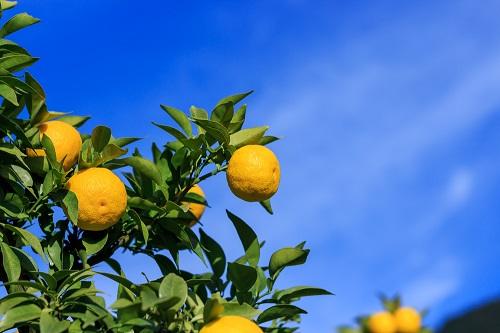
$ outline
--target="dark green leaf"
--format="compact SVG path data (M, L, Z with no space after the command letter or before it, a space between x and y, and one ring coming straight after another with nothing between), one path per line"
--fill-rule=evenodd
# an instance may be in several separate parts
M262 312L257 319L258 324L270 321L280 318L290 318L294 316L299 314L303 314L307 313L306 311L293 305L282 304L276 305L269 308Z
M93 129L91 136L92 144L92 145L94 149L98 152L101 152L104 148L109 142L111 138L111 129L105 126L98 126Z
M260 255L260 247L259 242L257 236L250 226L241 219L232 213L227 209L226 212L236 229L239 237L245 250L246 260L253 266L257 266L259 261Z
M239 291L248 291L255 283L257 279L257 272L254 267L247 266L236 263L228 263L228 278L234 285Z
M291 300L307 296L331 295L333 294L328 291L320 288L311 287L307 286L298 286L278 291L275 296L279 301L288 302Z
M202 246L204 252L209 262L215 277L217 278L221 277L225 270L226 264L226 258L223 250L221 246L204 232L203 229L200 229L200 239Z

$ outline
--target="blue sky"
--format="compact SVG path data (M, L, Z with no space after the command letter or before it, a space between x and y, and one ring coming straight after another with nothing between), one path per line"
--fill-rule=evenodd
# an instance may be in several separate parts
M353 316L377 310L376 292L401 292L407 305L431 309L427 322L435 327L446 317L499 294L500 266L494 264L500 252L498 211L500 196L500 130L500 25L497 14L500 6L496 1L390 1L255 1L181 2L153 0L144 5L136 1L97 1L25 0L19 8L43 19L41 24L14 37L42 60L31 70L46 88L50 109L93 116L84 131L102 123L111 126L117 136L137 136L145 139L138 145L145 151L152 141L163 142L168 138L150 125L150 121L167 121L158 104L163 103L186 109L192 104L209 107L224 95L253 89L257 92L249 100L249 125L270 124L272 133L285 139L272 145L282 164L282 184L273 201L276 214L268 217L259 206L238 201L228 190L223 176L204 185L211 207L204 216L205 229L237 257L241 249L223 209L235 210L254 227L262 239L268 240L265 253L306 240L312 250L307 269L292 269L283 274L282 286L309 284L331 289L337 296L303 300L302 305L311 313L304 317L301 332L332 332L337 325L351 322ZM141 270L155 278L159 273L154 264L142 257L116 256L126 262L128 277L142 282ZM197 261L186 256L184 267L198 270L203 269ZM110 290L106 281L99 281L103 289Z

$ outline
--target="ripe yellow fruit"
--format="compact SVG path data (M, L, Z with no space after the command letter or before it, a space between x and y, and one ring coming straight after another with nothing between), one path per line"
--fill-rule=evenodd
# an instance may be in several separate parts
M256 324L252 321L246 318L238 316L225 316L214 320L207 324L201 329L200 333L263 333L262 329Z
M78 160L82 145L81 137L78 131L72 126L64 122L55 120L57 121L50 121L43 123L38 126L41 136L45 135L51 140L55 150L56 157L59 162L63 161L63 169L66 171L70 169ZM26 152L29 157L45 156L45 151L42 149L28 149Z
M396 333L396 324L394 316L390 313L386 311L382 311L384 312L379 312L374 314L369 318L368 323L368 328L371 333Z
M395 311L394 315L396 323L398 333L416 333L420 331L421 325L421 317L419 313L415 309L408 307L402 307Z
M187 205L188 208L190 212L194 215L196 219L186 224L190 227L193 227L201 218L205 210L206 206L202 204L191 202L183 202L183 205ZM205 199L205 194L201 188L198 184L194 184L196 185L192 186L188 193L194 193L201 196Z
M78 217L78 227L84 230L97 231L104 230L110 227L120 220L126 209L127 205L127 195L125 187L122 181L109 169L94 167L79 172L71 177L67 183L67 189L75 193L78 200L78 206L79 210Z
M274 153L269 149L261 145L247 145L235 151L228 164L226 175L229 187L236 196L246 201L262 201L270 198L277 192L280 180L280 167L279 162Z

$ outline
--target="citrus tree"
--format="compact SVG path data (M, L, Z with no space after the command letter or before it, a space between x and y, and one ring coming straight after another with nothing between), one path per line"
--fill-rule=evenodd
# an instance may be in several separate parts
M267 134L268 127L245 128L246 105L240 103L251 92L225 97L210 111L192 105L188 113L166 105L161 106L174 126L153 122L171 136L171 141L152 144L151 151L144 155L136 149L130 154L126 147L139 139L131 137L114 137L109 127L97 126L88 134L77 131L90 118L49 111L43 86L25 70L38 60L25 49L5 37L40 20L22 12L8 19L0 29L0 144L0 279L5 290L0 301L0 332L16 329L20 332L60 333L65 332L188 332L219 333L294 332L303 310L293 304L302 297L331 294L327 290L306 286L295 286L285 289L276 289L275 284L284 268L304 264L310 251L301 243L277 250L268 258L260 257L263 244L247 222L228 210L228 218L241 240L242 253L235 256L226 254L221 246L198 225L207 204L201 185L207 178L225 174L231 192L245 201L258 202L272 215L270 199L278 190L280 175L279 163L273 152L264 146L278 139ZM130 281L113 255L118 250L152 257L163 275L156 280ZM108 305L93 281L97 274L117 284L116 300ZM178 256L183 251L188 251L205 263L206 271L190 272L183 270ZM12 1L0 0L1 14L17 4ZM97 269L97 264L108 265L109 269Z
M414 307L402 306L401 297L397 295L391 298L381 295L380 299L383 309L370 315L363 315L356 318L357 326L342 326L337 329L337 333L433 333L430 329L422 324L422 318L426 315L427 311L417 311Z

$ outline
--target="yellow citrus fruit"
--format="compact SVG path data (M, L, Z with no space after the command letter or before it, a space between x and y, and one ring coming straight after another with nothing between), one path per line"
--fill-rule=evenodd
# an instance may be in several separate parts
M127 195L125 187L122 181L109 169L94 167L79 172L71 177L67 183L67 189L75 193L78 200L78 206L79 210L78 217L78 227L85 230L96 231L104 230L110 227L120 220L126 209L127 205Z
M279 162L274 153L269 149L261 145L248 145L236 150L229 161L226 175L229 187L236 196L246 201L262 201L270 198L277 192L280 180L280 167Z
M200 333L263 333L262 329L256 324L252 321L246 318L238 316L225 316L214 320L207 324L201 329Z
M388 312L384 311L373 314L369 319L368 322L368 328L371 333L396 333L396 323L393 315Z
M43 123L38 126L41 136L45 135L51 140L55 150L56 157L59 162L63 161L63 168L67 171L77 162L82 145L82 141L79 133L73 126L61 121L50 121ZM45 151L42 149L28 149L26 152L29 157L45 156Z
M183 202L183 205L186 205L191 213L195 216L196 219L186 224L191 227L195 225L201 218L205 210L206 206L202 204L191 202ZM188 193L194 193L201 196L205 199L205 194L201 188L198 184L194 184L196 185L192 186Z
M421 317L419 313L415 309L408 307L402 307L395 311L394 315L396 323L398 333L416 333L420 331L421 325Z

